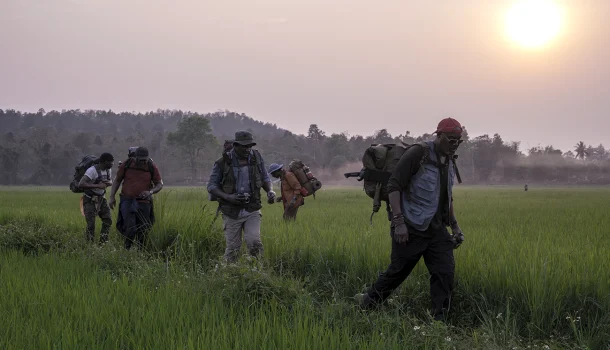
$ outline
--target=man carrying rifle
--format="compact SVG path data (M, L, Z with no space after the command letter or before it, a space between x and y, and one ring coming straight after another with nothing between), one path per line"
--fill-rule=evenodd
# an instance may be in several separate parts
M222 157L215 162L206 190L219 201L219 208L223 216L223 226L226 243L224 258L229 263L234 262L238 259L241 246L241 240L242 230L250 256L260 256L263 252L263 247L260 236L261 214L260 210L262 207L260 189L263 188L267 193L268 203L274 203L277 195L271 189L271 183L262 157L258 151L252 149L255 144L251 133L244 131L236 131L232 150L223 153Z
M464 236L454 215L452 191L455 173L453 164L455 152L461 142L462 128L457 120L448 117L439 123L436 132L437 136L434 141L429 141L424 145L414 145L405 151L389 179L388 188L391 216L391 226L392 248L390 265L367 292L362 296L361 307L370 308L382 302L407 278L422 256L429 271L432 308L431 313L435 320L444 320L450 308L455 268L453 250L461 245L464 240ZM448 234L447 226L451 227L453 235Z

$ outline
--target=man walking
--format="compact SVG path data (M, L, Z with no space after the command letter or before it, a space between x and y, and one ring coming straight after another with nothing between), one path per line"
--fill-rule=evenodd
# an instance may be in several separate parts
M146 239L151 228L154 223L154 216L153 195L159 192L163 187L163 182L158 168L150 158L146 147L137 147L134 156L129 158L119 167L115 181L112 187L109 204L112 210L116 203L115 195L122 183L117 222L117 228L125 238L124 247L129 250L134 243L141 249L145 248Z
M412 146L403 154L388 183L388 189L391 212L391 231L392 243L391 262L389 266L362 298L361 307L370 308L382 302L407 278L422 256L430 274L430 289L432 305L431 313L435 320L444 320L450 308L455 268L453 250L461 245L464 240L464 236L454 215L452 191L456 169L454 162L454 154L461 142L462 128L457 120L447 117L439 123L436 132L437 136L435 140ZM448 234L447 226L451 227L453 235Z
M112 219L110 210L105 195L107 187L112 185L111 169L113 166L114 157L109 153L102 153L99 159L99 163L94 165L87 169L80 181L78 187L84 190L83 199L83 209L87 225L85 236L88 242L94 242L96 216L99 216L102 220L102 226L100 234L100 244L104 244L108 241L109 231L112 224Z
M235 262L238 258L241 247L242 231L250 255L255 257L264 253L260 235L261 214L260 210L262 207L260 189L263 188L267 193L268 203L275 203L276 194L271 188L271 183L262 157L258 151L251 148L256 145L250 132L244 131L237 131L233 143L233 149L225 153L215 163L207 185L207 191L218 200L223 219L223 226L226 243L224 258L228 263Z
M280 178L281 184L281 198L277 201L282 201L284 206L284 212L283 217L285 221L296 220L296 217L299 207L304 204L304 197L309 193L306 189L302 187L296 176L292 171L284 169L283 164L272 163L269 168L269 173L275 178Z

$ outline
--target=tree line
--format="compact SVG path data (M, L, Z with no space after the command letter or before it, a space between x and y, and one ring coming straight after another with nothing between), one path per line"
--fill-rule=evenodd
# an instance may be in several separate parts
M160 110L144 113L126 112L116 113L110 110L78 110L46 111L42 108L35 114L0 108L0 185L66 185L70 182L75 166L84 155L111 152L117 161L126 159L128 147L146 146L155 162L160 166L165 183L172 185L195 185L205 183L215 160L220 157L224 140L231 139L236 130L247 130L252 132L267 163L280 162L286 163L295 158L303 160L318 177L330 183L342 181L342 172L359 170L359 163L365 149L374 143L418 142L435 138L432 134L412 135L409 131L393 136L385 129L381 129L368 136L333 133L328 135L315 124L310 125L307 135L295 134L274 124L257 121L242 113L223 111L203 114L177 110ZM466 131L457 162L465 184L513 184L533 183L556 184L610 184L610 152L603 145L593 146L577 141L572 149L563 151L549 146L521 150L519 142L503 140L499 134L470 137Z

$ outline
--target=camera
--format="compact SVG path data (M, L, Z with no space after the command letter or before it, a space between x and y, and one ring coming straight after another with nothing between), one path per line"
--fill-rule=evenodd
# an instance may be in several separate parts
M250 194L248 193L239 193L241 194L237 194L237 199L245 204L249 203L250 201Z

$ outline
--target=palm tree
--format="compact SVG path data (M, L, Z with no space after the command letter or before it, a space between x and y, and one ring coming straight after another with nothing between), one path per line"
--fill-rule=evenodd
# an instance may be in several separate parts
M584 142L580 141L580 142L576 144L574 151L575 151L575 158L579 158L582 160L584 160L589 154L588 150Z

